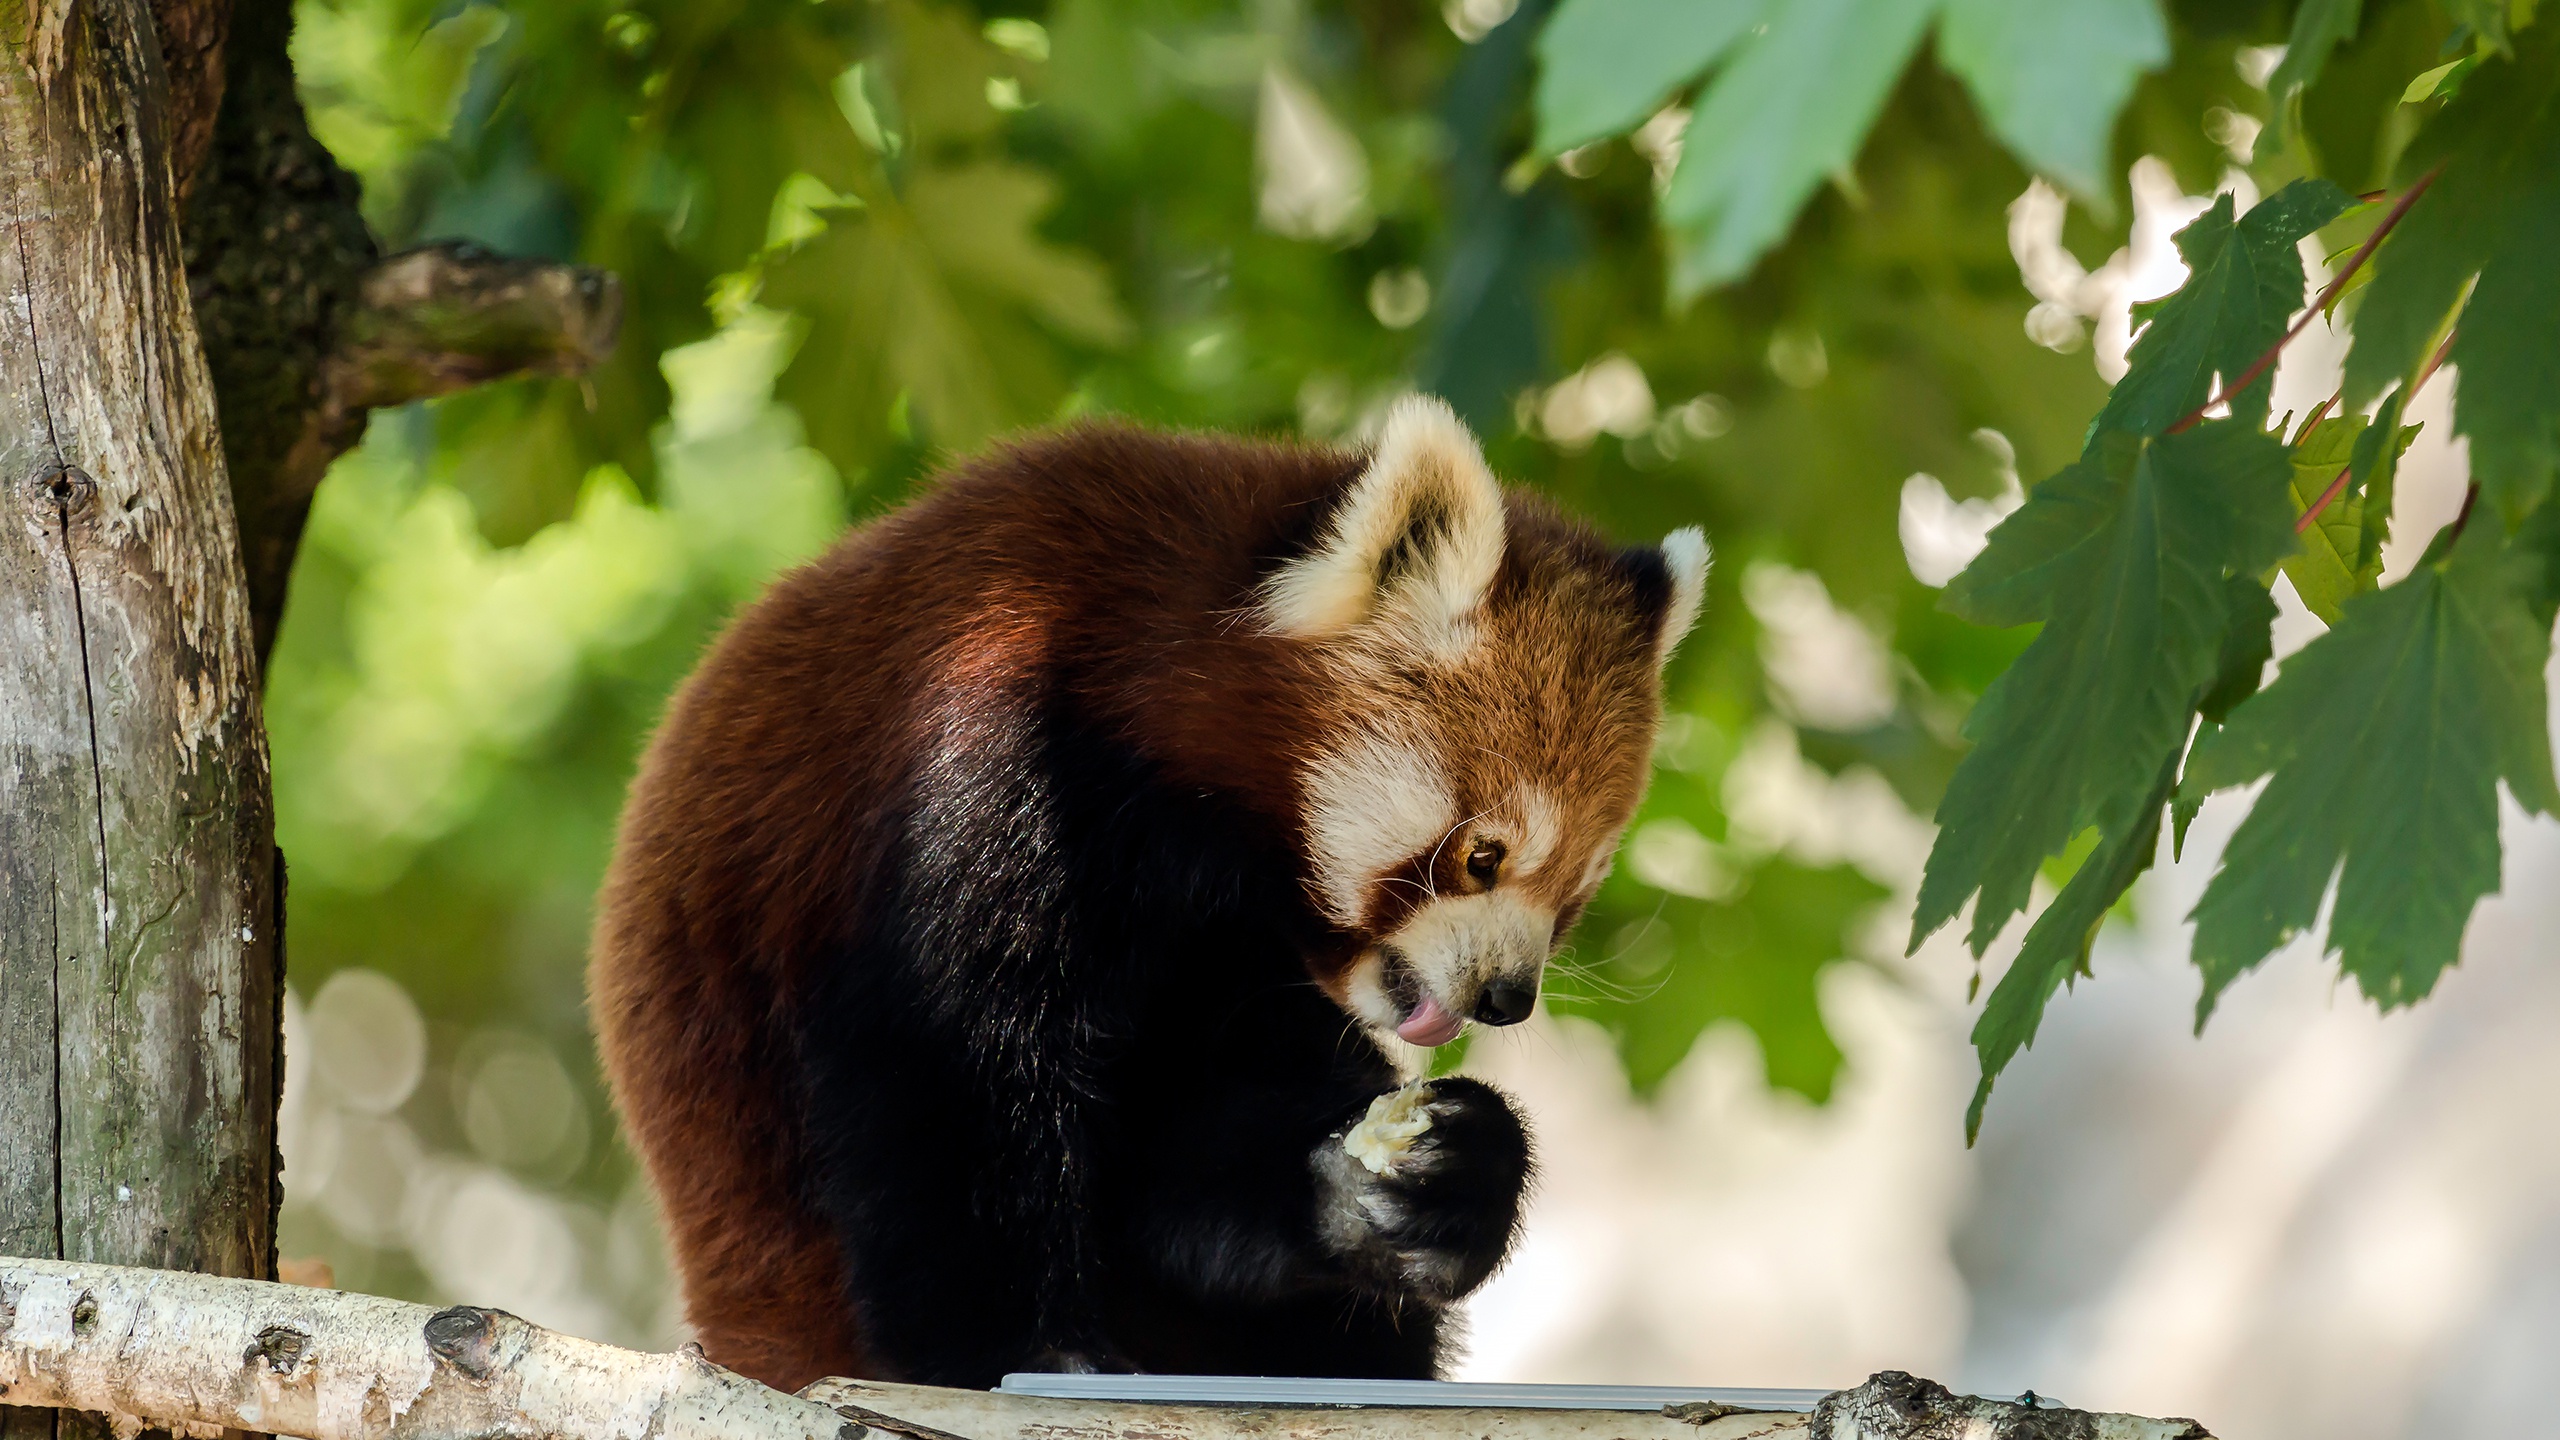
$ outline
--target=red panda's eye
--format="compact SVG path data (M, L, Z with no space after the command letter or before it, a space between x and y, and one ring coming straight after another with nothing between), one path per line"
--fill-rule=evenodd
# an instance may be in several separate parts
M1479 840L1468 855L1465 863L1468 874L1477 881L1489 886L1497 877L1506 852L1499 842L1488 840Z

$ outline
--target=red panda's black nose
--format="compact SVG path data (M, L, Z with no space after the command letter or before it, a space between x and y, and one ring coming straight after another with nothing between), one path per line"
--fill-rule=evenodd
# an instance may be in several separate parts
M1537 992L1532 986L1508 979L1491 982L1483 991L1475 1008L1474 1018L1487 1024L1501 1026L1516 1024L1528 1018L1534 1007Z

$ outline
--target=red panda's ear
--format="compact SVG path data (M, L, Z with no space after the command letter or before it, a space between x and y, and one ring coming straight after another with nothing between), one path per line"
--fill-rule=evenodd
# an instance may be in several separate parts
M1661 543L1660 550L1671 576L1672 590L1655 643L1656 665L1666 665L1679 644L1694 624L1703 600L1706 579L1712 564L1712 553L1701 529L1692 525L1670 533Z
M1501 489L1487 467L1475 440L1444 402L1424 395L1399 400L1388 416L1375 451L1310 551L1281 566L1262 586L1258 606L1267 629L1304 639L1328 639L1366 628L1386 642L1410 646L1438 659L1456 659L1473 643L1477 615L1500 567L1505 542Z

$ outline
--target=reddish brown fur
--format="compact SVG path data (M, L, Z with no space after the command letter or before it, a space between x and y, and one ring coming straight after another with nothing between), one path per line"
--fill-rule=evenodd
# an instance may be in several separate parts
M1466 815L1498 802L1519 781L1532 780L1549 790L1563 810L1558 819L1563 842L1554 861L1520 883L1561 914L1559 934L1588 902L1582 862L1593 846L1619 835L1641 798L1660 707L1649 630L1636 621L1642 612L1594 532L1533 496L1506 495L1506 555L1485 617L1485 642L1465 663L1447 670L1418 666L1361 689L1373 703L1378 688L1402 689L1449 742L1439 757ZM1460 894L1479 888L1465 876L1463 846L1443 844L1413 857L1403 871L1373 887L1364 929L1371 934L1391 931L1431 893Z
M619 1106L656 1183L699 1339L712 1359L780 1387L872 1370L847 1316L837 1244L807 1199L784 1006L861 913L909 777L946 728L971 723L970 695L1051 683L1163 766L1173 781L1223 791L1294 838L1300 770L1373 701L1331 669L1327 649L1265 634L1252 613L1253 588L1278 558L1308 542L1363 461L1342 451L1091 425L1001 449L963 466L920 501L859 530L742 614L675 698L636 778L600 903L591 992L600 1046ZM1590 532L1532 500L1510 499L1508 552L1489 612L1490 643L1455 672L1402 667L1364 681L1410 694L1448 725L1448 768L1466 796L1499 794L1517 773L1533 773L1566 804L1575 862L1553 866L1554 904L1579 904L1580 854L1624 824L1640 792L1656 709L1651 633L1660 613ZM1362 937L1350 936L1313 967L1326 979L1352 960Z

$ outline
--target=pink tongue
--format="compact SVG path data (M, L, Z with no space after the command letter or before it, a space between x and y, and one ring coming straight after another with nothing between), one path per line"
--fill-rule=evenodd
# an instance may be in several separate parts
M1463 1027L1463 1018L1451 1015L1434 999L1426 996L1397 1027L1397 1033L1404 1041L1418 1046L1435 1047L1453 1040Z

